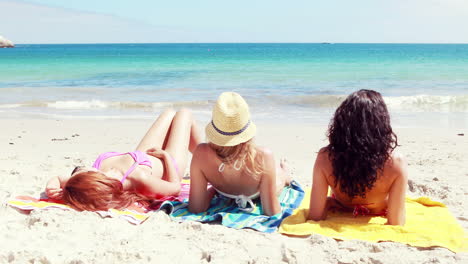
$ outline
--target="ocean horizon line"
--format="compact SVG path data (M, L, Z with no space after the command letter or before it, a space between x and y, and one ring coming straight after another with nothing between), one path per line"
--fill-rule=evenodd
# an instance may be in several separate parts
M350 45L358 44L356 45L362 44L367 45L371 44L380 45L468 45L468 43L433 42L330 42L324 41L322 42L109 42L87 43L15 43L15 45L110 45L130 45L135 44L139 45L166 44L176 45L179 44L183 45L184 44L319 44L323 45L332 44L352 44Z

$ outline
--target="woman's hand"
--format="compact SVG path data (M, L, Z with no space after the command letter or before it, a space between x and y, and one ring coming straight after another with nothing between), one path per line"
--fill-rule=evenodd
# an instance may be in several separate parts
M62 199L63 193L62 185L58 176L54 177L52 177L47 183L45 190L46 194L49 198L60 200Z
M48 197L53 199L60 200L62 199L63 195L63 189L61 188L46 188L46 193Z
M181 177L174 166L174 160L168 152L162 149L156 148L151 148L146 151L147 154L162 160L163 166L164 165L162 178L155 185L154 176L151 180L150 185L154 187L154 193L172 195L178 195L180 191L181 185L180 183L182 175ZM160 190L162 185L166 186L166 190L172 190L168 192L163 192Z
M164 150L156 148L151 148L146 151L147 154L153 156L157 158L165 158L165 155L169 154Z

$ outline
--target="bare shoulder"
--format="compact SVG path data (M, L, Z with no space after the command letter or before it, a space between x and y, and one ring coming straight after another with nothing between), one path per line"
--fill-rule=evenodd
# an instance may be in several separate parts
M193 157L206 157L204 156L209 155L215 152L209 147L210 146L206 143L200 143L196 148L193 154Z
M256 150L259 155L268 156L273 156L273 154L272 150L266 147L260 146L256 146Z
M329 152L327 148L326 147L322 147L318 152L317 154L316 163L319 164L323 165L330 164Z
M400 151L396 149L392 152L391 157L391 158L395 160L395 159L399 161L404 161L405 157L403 153Z
M401 169L402 166L406 165L406 159L404 155L400 151L394 150L396 151L393 151L390 157L390 161L389 164L392 168L397 169Z
M191 164L191 167L195 169L196 168L203 170L210 168L219 161L219 158L214 150L206 143L202 143L198 145L193 153Z
M329 152L327 147L324 147L320 148L320 149L317 154L317 157L324 158L328 159L329 153Z
M199 144L198 144L195 151L198 152L210 150L212 149L210 148L208 143L201 143Z
M256 146L256 160L265 164L274 163L275 158L272 150L266 147L260 146Z
M399 176L404 176L406 175L407 165L406 159L403 154L399 151L396 150L392 152L392 153L389 160L386 165L386 170L387 170L392 174L398 177Z
M275 162L275 158L273 152L268 148L260 146L256 146L256 154L255 158L256 162L263 164L265 170L274 170L276 167Z

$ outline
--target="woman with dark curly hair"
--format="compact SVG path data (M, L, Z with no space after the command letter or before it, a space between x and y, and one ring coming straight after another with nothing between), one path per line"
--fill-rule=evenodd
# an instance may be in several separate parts
M328 209L336 209L353 211L353 215L378 215L387 217L387 224L394 225L405 225L405 196L407 181L407 172L406 163L402 157L394 151L397 146L397 137L391 128L389 114L385 103L380 93L370 90L360 90L349 95L346 99L338 108L330 124L328 133L329 145L319 151L314 167L313 176L313 182L308 219L316 221L326 219ZM332 191L332 197L327 197L329 185Z

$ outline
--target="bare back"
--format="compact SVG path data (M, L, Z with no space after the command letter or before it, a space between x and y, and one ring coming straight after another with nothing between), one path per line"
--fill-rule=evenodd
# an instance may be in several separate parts
M194 153L191 165L191 180L189 206L189 210L196 213L203 212L208 208L213 192L207 191L207 184L210 183L219 191L233 195L241 195L250 196L260 191L260 197L265 214L270 215L276 214L281 210L277 196L278 187L277 178L281 177L282 181L282 188L285 184L284 175L277 175L277 171L273 155L269 150L260 147L256 147L256 162L263 162L263 171L259 176L254 176L247 171L244 164L238 171L231 165L225 164L224 169L221 173L219 167L223 163L212 148L207 144L200 144Z
M404 204L407 181L407 173L406 164L400 154L393 153L390 158L385 164L382 172L378 176L376 181L371 189L367 190L365 197L356 197L352 198L341 190L339 185L335 185L335 178L333 174L332 162L329 158L328 153L323 147L318 154L314 167L313 182L309 214L309 219L316 220L322 220L326 218L327 208L331 207L331 200L327 198L328 189L330 187L337 203L341 206L351 209L358 205L362 205L369 209L371 213L380 213L386 210L388 211L387 216L389 224L404 224L405 212L405 208Z
M386 210L389 192L392 185L398 175L394 167L394 155L386 163L382 172L379 172L377 179L372 188L367 191L365 197L357 196L351 199L346 193L342 192L339 185L335 185L335 178L333 174L332 164L330 160L326 159L324 166L326 173L326 180L332 191L335 197L335 199L348 208L352 208L356 205L365 205L366 208L370 209L372 213L379 213ZM328 151L318 155L326 155L328 159Z
M242 194L247 196L252 195L258 192L260 184L260 180L261 174L257 177L250 174L247 170L244 165L238 170L231 165L225 164L222 172L218 171L223 162L217 155L215 151L213 150L206 144L206 149L204 150L206 161L200 168L204 174L208 182L213 185L217 189L228 194L238 195Z

